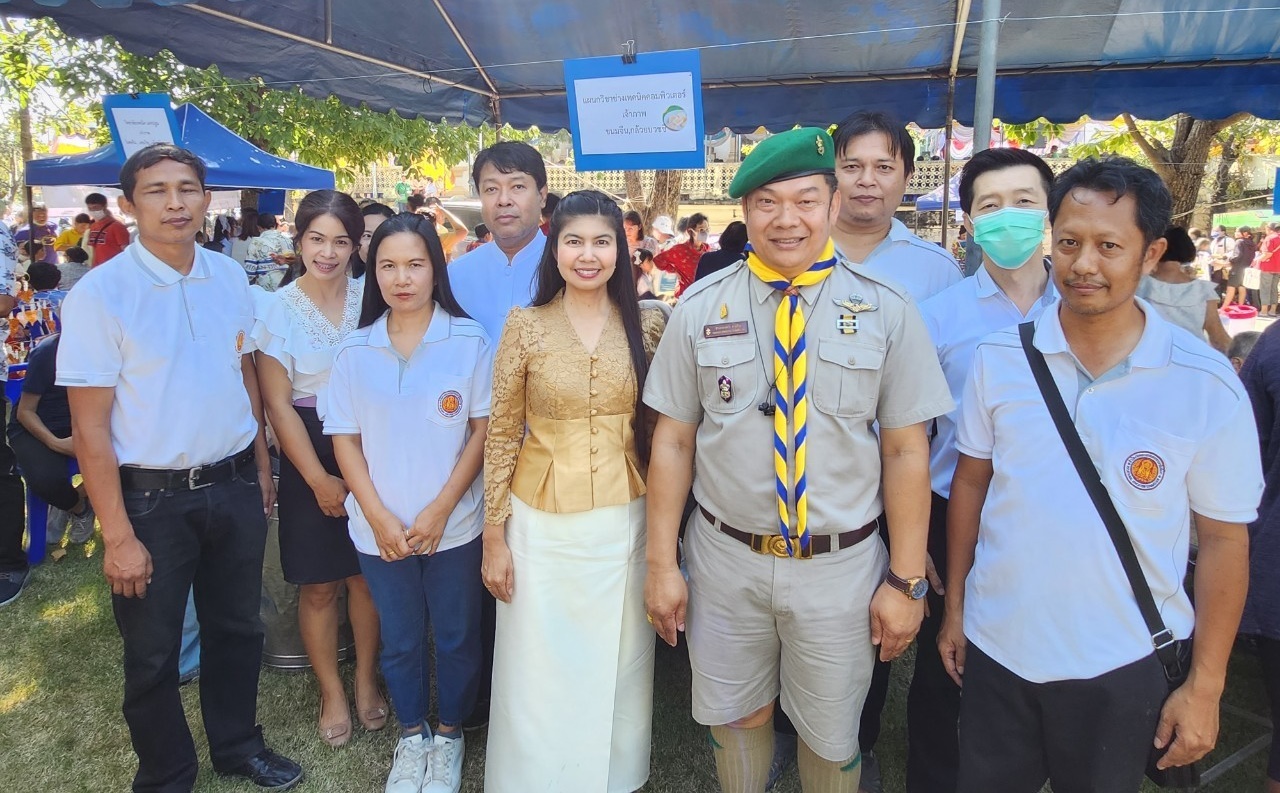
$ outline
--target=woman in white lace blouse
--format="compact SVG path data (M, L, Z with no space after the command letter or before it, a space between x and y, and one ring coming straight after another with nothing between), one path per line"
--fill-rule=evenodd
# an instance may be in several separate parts
M364 227L359 207L350 196L329 189L308 193L296 211L297 249L303 274L273 293L257 291L256 358L264 405L282 452L278 495L280 555L285 580L300 586L298 614L300 633L320 689L319 734L335 748L348 742L352 728L349 705L337 665L340 583L346 583L348 612L356 646L355 700L358 719L367 730L381 729L387 721L387 706L376 681L380 622L348 532L345 502L349 492L335 460L331 439L322 433L329 377L337 345L356 327L361 307L362 283L347 274Z

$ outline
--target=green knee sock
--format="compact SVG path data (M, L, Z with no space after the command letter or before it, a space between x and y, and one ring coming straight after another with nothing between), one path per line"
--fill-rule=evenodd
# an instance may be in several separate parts
M861 775L861 754L855 754L852 758L842 761L829 761L814 753L804 741L800 740L798 744L798 767L803 793L857 793Z
M749 729L732 728L726 725L710 727L711 742L722 793L763 793L767 780L773 752L773 727L770 721L758 727Z

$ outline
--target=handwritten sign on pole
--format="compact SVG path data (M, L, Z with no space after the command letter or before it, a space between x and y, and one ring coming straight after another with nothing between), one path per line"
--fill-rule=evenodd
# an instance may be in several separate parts
M180 133L169 95L164 94L119 94L104 96L103 101L103 110L113 137L126 159L139 150L155 143L180 143Z
M699 52L691 50L640 54L629 64L618 56L564 61L564 69L576 170L699 169L705 167L701 85Z

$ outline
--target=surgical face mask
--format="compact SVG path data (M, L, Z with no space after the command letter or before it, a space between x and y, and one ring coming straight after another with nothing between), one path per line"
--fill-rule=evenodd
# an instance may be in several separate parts
M1043 242L1045 221L1048 214L1046 210L1007 207L973 219L973 239L982 249L985 255L998 266L1005 269L1018 269L1030 259L1041 247Z
M700 231L696 233L696 240L698 244L706 244L708 239L708 232Z
M94 220L102 220L105 216L105 210L89 210L88 215Z

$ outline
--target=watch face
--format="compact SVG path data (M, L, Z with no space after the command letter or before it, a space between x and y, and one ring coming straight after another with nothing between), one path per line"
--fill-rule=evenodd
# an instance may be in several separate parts
M927 578L918 578L911 586L909 595L912 599L917 600L924 598L929 590L929 586Z

